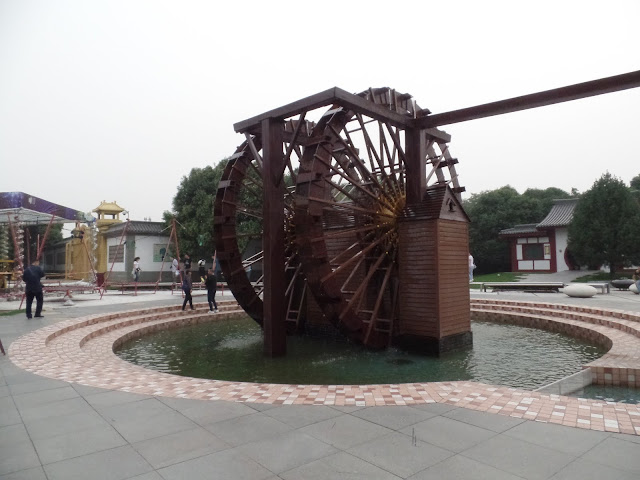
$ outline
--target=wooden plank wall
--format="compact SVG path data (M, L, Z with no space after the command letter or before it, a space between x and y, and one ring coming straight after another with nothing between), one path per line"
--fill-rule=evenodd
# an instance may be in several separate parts
M470 331L470 296L468 280L468 256L469 252L468 237L468 224L464 222L444 220L438 220L438 267L439 321L440 327L439 338Z
M435 338L439 339L451 335L470 331L470 301L468 281L468 224L460 221L440 220L410 220L400 224L399 276L400 292L399 319L397 329L397 335L410 335Z
M399 319L395 334L434 337L439 337L438 312L437 271L437 223L433 220L407 220L399 223Z

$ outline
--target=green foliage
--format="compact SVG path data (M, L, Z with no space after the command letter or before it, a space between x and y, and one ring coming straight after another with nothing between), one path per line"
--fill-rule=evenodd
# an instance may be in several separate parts
M510 254L508 242L497 237L500 231L520 224L539 223L548 214L554 199L571 197L568 193L558 188L536 189L529 189L521 195L511 186L505 186L497 190L487 191L472 195L469 199L464 202L464 207L471 220L470 229L470 250L480 273L508 271L510 267Z
M213 205L218 185L227 161L222 161L214 167L193 168L188 176L183 177L173 200L173 212L164 212L163 216L168 225L174 216L178 222L177 229L178 239L181 255L188 253L194 262L199 258L209 259L215 250L213 235Z
M581 283L594 282L598 282L600 281L605 282L610 280L619 279L627 279L631 278L631 274L623 272L619 272L611 276L609 272L599 271L594 273L576 278L572 280L572 282Z
M637 244L640 237L640 209L631 192L622 181L607 173L593 184L592 188L583 194L574 212L572 221L569 227L569 247L573 255L580 264L596 267L602 264L609 265L612 277L620 266L628 266L640 260L639 250Z
M630 182L630 188L632 195L636 201L640 206L640 175L636 175Z
M520 280L523 276L523 274L508 272L501 272L499 273L494 273L478 275L474 275L474 283L495 282L516 282ZM477 285L471 284L469 289L480 289L482 285Z

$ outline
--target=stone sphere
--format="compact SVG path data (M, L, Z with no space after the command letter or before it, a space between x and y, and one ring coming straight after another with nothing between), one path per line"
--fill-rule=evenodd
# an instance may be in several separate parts
M639 293L637 287L635 283L633 283L633 284L629 286L628 290L636 294L638 294Z
M589 285L584 284L574 283L575 284L570 284L563 289L563 293L571 297L583 298L587 298L592 297L597 294L597 289Z

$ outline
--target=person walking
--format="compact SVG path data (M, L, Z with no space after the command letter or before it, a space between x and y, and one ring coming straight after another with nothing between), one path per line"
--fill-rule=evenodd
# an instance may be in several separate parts
M178 259L174 256L172 262L170 269L171 269L172 273L172 281L174 285L176 284L179 278L180 274L179 263Z
M183 312L185 310L187 302L189 303L191 310L194 310L192 298L192 286L191 273L189 270L185 270L183 277L182 288L185 295L182 308Z
M209 269L206 275L204 282L207 289L207 297L210 310L208 311L211 313L218 313L218 308L215 299L217 284L217 282L214 271L213 269Z
M191 269L191 260L189 255L185 253L183 261L184 267L183 271L190 271Z
M637 291L634 293L639 294L640 294L640 267L638 267L634 272L632 278L635 282L636 287Z
M206 266L206 262L203 258L198 261L198 270L201 281L203 284L205 281L206 271L205 264Z
M473 256L470 253L468 258L469 266L469 283L473 282L474 280L473 276L473 272L476 267Z
M139 281L140 272L141 270L139 261L141 257L136 257L134 258L132 274L135 282Z
M42 269L39 265L39 261L34 261L31 266L27 267L24 271L22 277L25 283L26 305L26 315L27 319L32 319L32 304L35 297L36 300L36 306L35 317L42 318L43 300L43 288L41 280L45 275Z

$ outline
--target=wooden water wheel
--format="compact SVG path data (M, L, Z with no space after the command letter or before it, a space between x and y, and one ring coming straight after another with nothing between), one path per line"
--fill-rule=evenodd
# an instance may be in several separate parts
M263 299L264 283L262 242L264 222L262 205L264 188L262 152L262 140L260 135L247 135L247 139L228 160L219 184L214 207L214 230L218 259L227 284L242 308L259 324L263 325ZM293 191L296 181L297 169L293 166L298 164L302 150L296 142L308 135L312 125L306 122L289 121L284 127L288 137L285 167L280 173L286 186L281 193L284 198L285 212L285 227L287 239L284 263L287 280L286 298L287 302L287 330L291 332L301 328L306 286L296 252L293 248L293 230L291 224L293 212Z
M639 71L438 114L418 108L410 96L387 88L371 90L356 95L334 87L234 124L234 129L248 138L229 162L216 199L215 218L216 241L223 270L233 292L252 317L263 324L265 353L278 356L286 352L285 320L291 313L303 311L301 302L307 295L293 295L291 278L306 275L308 288L328 320L351 338L374 347L385 345L394 334L395 320L400 305L398 340L416 344L433 343L436 353L471 345L469 289L467 285L468 219L462 207L455 163L448 151L449 136L438 127L640 86ZM259 231L243 232L239 227L251 213L257 218L262 214L265 273L262 296L259 281L248 280L241 254L242 236L256 235ZM309 113L331 107L315 126L303 121ZM282 175L289 168L294 186L286 192ZM260 209L256 204L242 205L250 190L257 201L264 199ZM301 166L297 176L292 155L293 151ZM398 284L404 301L399 302Z
M398 311L398 223L405 213L407 198L407 181L405 132L400 128L350 109L335 105L323 116L314 129L314 135L324 140L306 150L302 158L296 186L295 240L310 290L329 321L352 339L372 347L384 347L389 343ZM424 184L431 185L449 185L455 191L460 192L455 166L445 142L425 133L426 157L422 161L426 166ZM416 104L410 96L398 94L391 88L364 91L360 97L411 118L416 117Z

